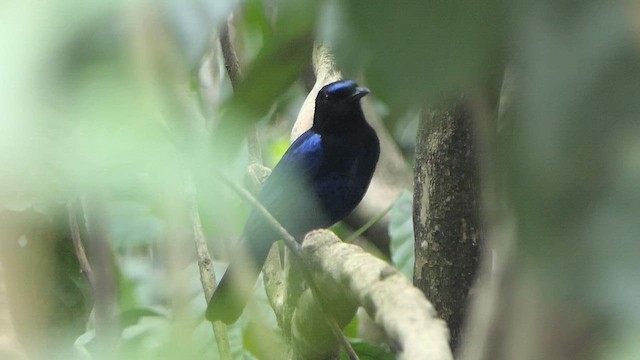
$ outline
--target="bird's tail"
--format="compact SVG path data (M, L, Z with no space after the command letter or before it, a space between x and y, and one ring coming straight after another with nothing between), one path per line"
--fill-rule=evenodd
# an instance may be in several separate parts
M238 253L234 254L234 257L219 283L208 304L206 314L206 318L210 321L221 321L227 324L233 323L238 319L252 294L254 286L268 254L271 243L266 246L258 246L259 249L253 248L247 249L252 253L248 256L240 257Z
M242 278L247 278L251 275L255 282L258 276L259 272L254 270L255 274L247 274L243 269L236 269L234 265L230 265L222 278L209 302L206 314L206 318L211 321L222 321L227 324L231 324L237 320L241 314L249 298L250 294L246 294L243 290L239 288L237 272L242 270Z

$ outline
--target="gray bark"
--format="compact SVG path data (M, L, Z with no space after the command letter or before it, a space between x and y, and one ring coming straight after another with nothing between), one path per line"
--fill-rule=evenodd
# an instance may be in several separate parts
M414 284L424 291L427 298L431 300L439 314L447 323L451 332L451 345L454 350L457 346L466 312L469 290L474 281L478 262L481 233L479 224L477 180L478 176L470 114L461 101L448 109L431 111L423 110L416 148L414 201L415 255Z

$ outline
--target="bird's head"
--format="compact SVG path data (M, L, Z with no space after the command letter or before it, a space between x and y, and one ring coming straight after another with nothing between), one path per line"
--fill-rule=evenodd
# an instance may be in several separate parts
M359 100L370 92L367 88L359 87L355 81L349 80L341 80L324 86L319 92L316 98L313 127L320 132L332 132L349 131L354 127L360 125L365 120Z

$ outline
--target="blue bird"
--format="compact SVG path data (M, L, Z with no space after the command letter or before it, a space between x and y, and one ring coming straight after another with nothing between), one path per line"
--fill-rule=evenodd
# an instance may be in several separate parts
M319 228L327 228L346 217L361 201L371 181L379 156L379 141L374 130L366 121L359 100L369 93L368 89L360 87L354 81L344 80L325 85L316 96L313 126L293 142L264 184L256 199L299 241L309 231ZM206 316L211 321L220 320L228 324L235 322L242 312L272 244L281 238L255 209L250 214L244 229L241 245L221 280L208 305Z

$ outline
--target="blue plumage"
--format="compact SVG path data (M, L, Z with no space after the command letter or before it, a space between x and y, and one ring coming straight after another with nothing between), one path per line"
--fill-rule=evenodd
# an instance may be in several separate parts
M343 80L345 81L341 81L335 82L326 86L325 91L328 94L335 95L339 95L340 92L343 92L347 94L347 95L351 92L354 87L357 87L357 85L354 81L350 80Z
M259 194L258 199L269 212L299 241L309 230L328 227L347 216L359 203L367 190L379 157L379 142L374 130L365 120L359 99L369 93L368 89L358 87L354 81L346 80L332 83L322 88L317 96L313 127L296 139L273 170ZM233 259L208 305L207 316L208 320L221 320L227 323L234 322L239 316L246 303L248 294L241 290L241 282L252 281L252 286L273 242L280 238L259 213L252 211L246 223L241 244L246 256ZM254 262L254 266L247 264L247 257Z

